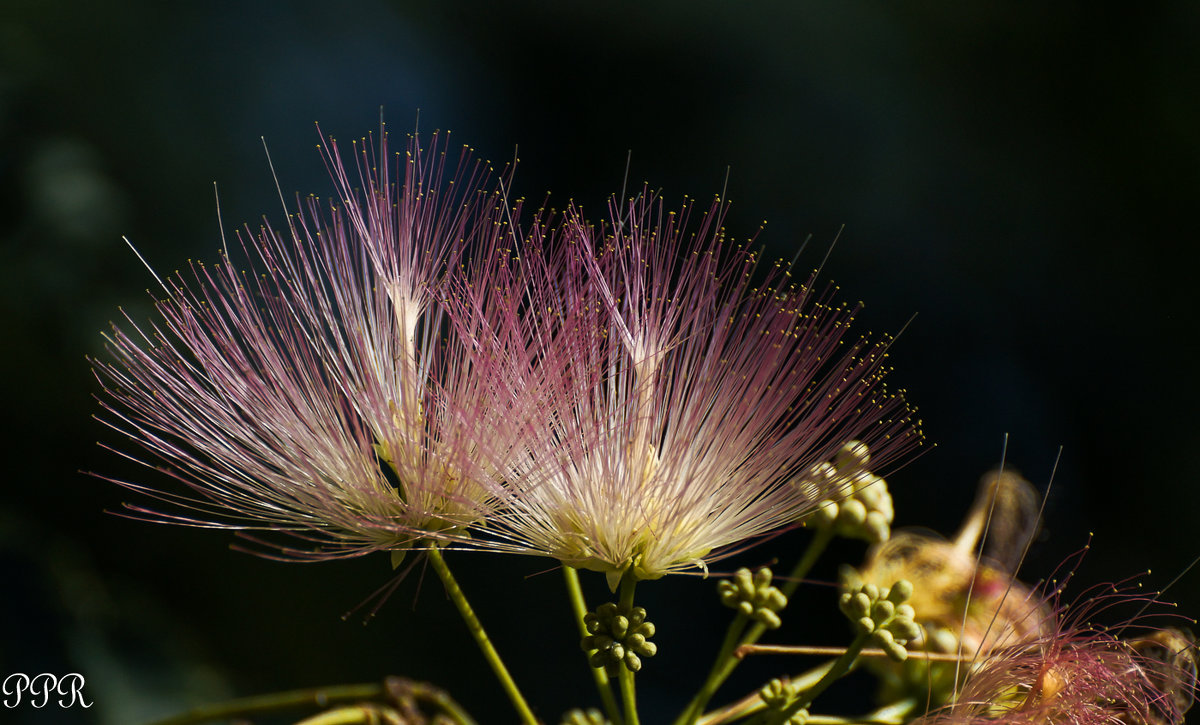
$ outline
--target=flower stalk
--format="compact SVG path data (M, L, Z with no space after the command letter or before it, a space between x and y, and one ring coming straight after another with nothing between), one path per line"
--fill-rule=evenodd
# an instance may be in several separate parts
M197 725L218 720L223 721L304 708L333 707L328 710L300 721L309 725L341 723L377 723L381 713L423 707L431 708L453 725L476 725L475 721L460 705L443 690L430 684L391 676L382 683L370 683L312 688L247 697L201 706L184 713L151 723L151 725ZM346 702L358 703L351 706L338 706Z
M756 643L769 628L763 623L757 621L750 625L751 618L739 612L730 624L712 669L696 695L676 719L673 725L685 725L696 722L716 691L732 673L741 660L740 648ZM789 600L825 550L835 534L832 528L824 527L816 530L815 535L806 548L804 553L782 584L779 589Z
M758 713L766 707L760 693L755 691L735 702L704 714L695 721L697 725L722 725ZM786 679L789 686L797 690L802 690L812 686L822 678L833 665L834 661L830 660L802 673Z
M358 701L378 698L385 694L385 687L377 682L360 684L311 688L241 698L203 705L165 719L155 721L150 725L197 725L208 722L290 710L305 707L317 707L345 701Z
M639 725L639 719L636 700L635 671L623 662L619 667L619 680L625 711L625 725ZM624 611L632 611L637 579L630 571L622 579L620 586L620 592L619 607Z
M614 695L609 677L604 667L594 667L589 664L588 668L593 678L607 716L612 725L624 725L624 721ZM577 570L573 567L564 564L562 568L564 573L571 605L579 631L581 637L587 637L589 633L583 619L588 611L581 587Z
M815 699L837 680L849 673L858 659L859 653L871 639L871 634L860 632L842 655L833 661L830 667L820 679L810 687L802 691L791 704L779 711L763 713L760 717L764 725L782 725L788 722L790 718L809 706Z
M459 585L446 564L438 546L432 546L428 551L429 561L442 581L448 596L454 603L493 672L525 725L537 725L538 721L524 697L521 693Z

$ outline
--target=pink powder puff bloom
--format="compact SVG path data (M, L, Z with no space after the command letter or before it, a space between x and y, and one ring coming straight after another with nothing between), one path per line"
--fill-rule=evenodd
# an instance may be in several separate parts
M843 340L857 309L832 303L833 286L814 290L815 279L794 283L789 265L775 264L757 284L759 253L727 241L721 225L726 206L716 201L694 230L687 230L692 204L667 213L658 197L646 191L626 203L610 202L611 222L596 229L572 207L556 230L539 218L528 234L507 286L523 293L506 297L509 307L489 318L475 297L481 291L464 286L454 302L462 334L499 373L494 385L510 391L525 437L524 455L509 462L503 511L488 522L500 548L552 557L570 565L604 572L613 588L626 572L639 579L653 579L730 555L753 539L798 523L822 500L840 497L807 473L853 439L870 445L873 465L885 465L921 439L903 400L882 387L887 343Z
M1157 629L1150 635L1129 639L1120 638L1126 629L1149 624L1142 611L1156 600L1110 584L1086 592L1078 600L1078 610L1057 604L1061 586L1047 598L1046 611L1053 611L1041 628L1045 633L1031 641L1016 643L989 654L969 668L966 680L954 703L913 721L914 725L982 725L999 722L1008 725L1175 725L1183 721L1183 712L1191 703L1196 685L1196 663L1192 640L1173 628ZM1094 623L1099 615L1116 607L1139 605L1138 613L1116 627L1101 627ZM1179 647L1166 647L1165 642L1179 642Z
M329 559L391 549L394 556L430 536L450 541L466 537L465 527L491 515L495 502L483 460L512 444L504 430L492 429L478 411L491 410L480 376L453 341L443 341L445 322L434 291L467 248L492 249L504 235L502 196L489 188L490 169L464 148L456 164L446 165L446 142L435 132L425 148L412 136L406 153L390 157L382 129L377 147L363 138L352 179L333 142L322 150L339 194L323 212L320 200L311 196L282 232L269 228L237 235L252 271L241 272L225 252L216 266L192 263L190 272L160 282L167 295L155 303L158 319L146 327L129 318L105 337L112 361L91 361L104 389L105 422L140 446L148 457L128 457L159 468L191 489L180 494L130 482L117 482L184 509L170 514L127 504L137 517L196 526L289 533L307 545L298 548L271 542L285 559Z

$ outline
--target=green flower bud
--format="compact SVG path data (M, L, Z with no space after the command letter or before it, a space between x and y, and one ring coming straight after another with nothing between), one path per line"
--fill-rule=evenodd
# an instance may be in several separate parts
M611 619L610 630L614 638L619 640L625 637L629 630L630 622L628 618L620 615L617 615Z
M919 638L921 633L920 628L912 619L902 619L898 618L893 621L893 630L899 637L907 642L915 640Z
M759 694L765 705L770 709L779 710L787 705L792 696L789 688L780 679L772 679L759 690Z
M580 647L591 653L588 660L593 667L603 668L611 675L616 675L622 665L634 672L642 666L640 657L653 656L656 652L656 646L646 640L654 634L655 629L652 623L645 621L646 613L644 608L637 607L626 609L612 603L606 603L584 617L585 627L590 634L582 638Z
M852 527L856 527L860 526L865 522L867 515L867 510L865 505L862 501L852 498L842 502L840 506L839 523Z
M810 470L810 477L819 481L828 481L836 479L839 473L838 469L833 464L826 462L815 464Z
M929 632L929 637L931 644L931 649L936 651L951 652L956 650L960 641L953 631L940 627L936 627Z
M839 473L852 473L866 469L870 459L868 446L860 441L850 441L843 446L834 459L833 465Z
M755 582L749 569L744 567L735 572L735 580L737 587L736 593L742 598L748 600L754 596L755 588Z
M790 685L778 679L773 679L759 690L759 695L768 709L775 712L780 712L791 704L795 696ZM807 710L802 709L788 719L786 725L804 725L808 718Z
M871 599L864 593L860 591L855 593L845 593L841 596L839 602L840 608L849 618L854 619L868 615Z
M754 586L756 590L763 590L770 587L772 579L772 571L767 567L762 567L755 572L753 579Z
M614 641L611 636L601 634L588 637L584 639L585 649L608 649L613 645Z
M587 710L575 709L564 714L561 725L611 725L600 710L592 708Z
M873 633L873 636L877 644L885 649L890 646L895 644L895 639L892 633L888 629L880 628Z
M907 659L908 653L906 649L901 645L895 642L882 647L890 658L897 662L903 662Z
M890 537L890 526L894 516L893 504L885 481L866 469L870 459L867 446L857 441L850 441L836 454L832 464L825 463L814 466L795 484L812 490L812 496L820 498L812 517L813 524L819 527L832 527L839 535L867 540L875 543L885 541Z
M890 535L890 523L880 511L869 511L863 525L864 530L867 535L867 540L873 543L878 543L887 540Z
M753 574L746 568L739 569L732 580L718 582L718 592L722 603L726 606L736 609L740 615L756 619L772 629L780 626L780 619L776 613L786 606L787 598L780 590L771 584L772 574L769 568L763 567Z
M786 607L787 603L787 598L780 590L772 587L764 603L766 608L776 612Z
M913 585L909 580L901 579L892 584L888 592L887 599L895 604L900 604L910 599L913 593Z
M817 506L812 515L816 525L821 527L833 525L838 519L840 511L838 503L831 500L823 500L817 504Z
M774 612L767 609L763 609L759 611L757 618L759 622L760 622L769 629L777 629L781 626L782 622L779 616Z
M859 578L844 572L842 579L845 590L839 600L840 609L853 622L858 635L870 635L887 654L890 658L901 661L908 656L904 645L920 636L920 630L913 620L913 607L903 602L912 595L913 587L909 581L899 580L890 588L883 590L872 584L863 584Z

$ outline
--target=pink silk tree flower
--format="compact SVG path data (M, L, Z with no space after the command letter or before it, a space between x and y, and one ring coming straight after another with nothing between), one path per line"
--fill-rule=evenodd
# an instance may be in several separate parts
M187 486L181 493L117 481L182 509L164 513L128 504L135 516L195 526L288 533L302 545L269 542L284 559L322 559L356 556L387 549L396 557L430 536L450 542L467 537L466 527L491 515L496 504L486 459L507 456L512 434L490 425L480 412L496 409L463 347L444 339L446 323L435 290L468 249L490 250L505 236L504 205L486 164L464 147L456 163L446 164L447 142L434 133L425 148L412 136L406 153L390 155L382 129L376 149L372 138L356 143L356 166L346 168L333 141L322 150L339 195L326 206L311 196L281 232L268 227L238 235L249 271L240 271L226 250L217 266L192 263L190 271L160 282L166 297L156 302L157 319L146 326L129 319L105 337L112 359L91 361L103 388L104 422L139 445L146 453L127 457L158 468Z
M1061 603L1058 586L1045 601L1046 619L1037 638L998 649L965 668L966 679L954 702L912 722L916 725L1179 725L1192 701L1196 685L1195 645L1189 633L1172 627L1153 627L1150 634L1127 638L1123 634L1132 628L1148 628L1151 618L1142 612L1157 601L1127 586L1107 584L1091 589L1078 598L1076 609ZM1127 606L1138 606L1137 614L1114 626L1104 627L1094 624L1099 615Z
M854 439L870 446L874 465L885 464L921 440L904 400L882 387L887 343L843 339L857 309L832 302L833 286L814 290L815 279L796 284L788 265L778 264L761 274L758 252L728 241L721 226L725 208L718 200L690 231L691 203L669 213L657 197L646 191L625 203L610 202L611 222L596 229L572 207L557 228L538 219L510 271L508 307L489 318L466 286L457 296L455 317L463 335L497 374L494 384L511 392L514 423L522 426L526 449L508 465L502 513L488 522L493 535L509 550L550 556L572 566L602 571L613 588L624 574L648 580L728 556L755 539L797 524L823 500L840 496L810 472Z

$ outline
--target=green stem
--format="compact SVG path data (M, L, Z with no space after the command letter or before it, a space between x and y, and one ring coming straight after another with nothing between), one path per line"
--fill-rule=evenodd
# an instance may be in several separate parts
M625 721L627 725L639 725L639 719L637 711L635 683L634 679L635 673L623 663L619 663L619 670L620 686L625 708ZM632 609L635 589L637 581L630 569L621 580L619 603L623 610L628 611Z
M345 701L377 699L385 694L384 686L375 683L323 687L252 696L196 707L184 713L156 721L150 725L193 725L220 719L228 719L305 707L326 707L336 702Z
M798 562L780 588L785 597L790 599L816 562L824 552L834 535L834 529L830 526L818 529L800 561Z
M614 725L624 725L624 721L612 690L611 684L606 671L603 667L597 668L588 663L588 668L591 672L608 719ZM563 570L572 607L581 637L585 637L589 634L584 623L584 618L588 610L582 591L577 570L573 567L563 564Z
M457 607L467 627L512 703L523 723L527 725L537 725L538 721L516 685L462 591L446 564L438 546L433 546L427 552L430 562L442 581L448 595Z
M740 700L717 710L705 714L696 721L697 725L719 725L751 715L762 710L766 707L758 691L754 691ZM834 664L834 660L830 660L822 664L794 677L789 678L788 684L797 689L806 689L812 686L826 674Z
M884 725L900 725L912 719L911 715L924 702L924 698L911 697L882 707L857 719L859 722L876 723Z
M400 708L404 710L406 703L425 702L437 709L436 722L457 725L476 725L473 719L445 692L431 685L399 678L390 678L386 688L394 701L400 703ZM377 725L384 722L400 722L404 718L394 705L360 704L336 708L304 719L294 725Z
M402 702L408 699L427 703L435 707L451 721L457 725L477 725L473 719L446 691L427 683L414 681L402 678L389 678L386 684L393 699Z
M368 706L348 706L350 707L339 708L315 715L298 722L294 725L372 725L379 722L387 715L400 715L394 711L387 711Z
M859 653L865 646L872 636L868 633L863 633L858 635L845 652L833 662L829 670L811 687L806 690L790 705L778 713L774 713L766 719L769 725L782 725L798 712L807 707L827 688L850 671L858 658Z
M742 635L750 621L749 617L739 612L729 626L711 671L698 692L686 709L676 721L676 725L694 722L708 704L717 689L731 673L738 661L733 652L742 644Z
M768 627L757 621L739 642L737 638L747 624L747 618L739 613L730 625L721 649L711 670L700 690L676 720L673 725L689 725L696 722L711 698L740 662L734 653L739 646L756 643ZM804 553L780 588L781 592L790 600L801 582L825 550L833 536L832 527L824 527L817 530Z
M842 716L810 714L805 721L806 725L901 725L911 718L907 717L916 709L918 703L916 699L908 698L860 716Z
M636 693L634 679L634 673L622 664L618 677L619 679L622 697L625 705L626 719L631 725L639 725L639 721L636 706Z

